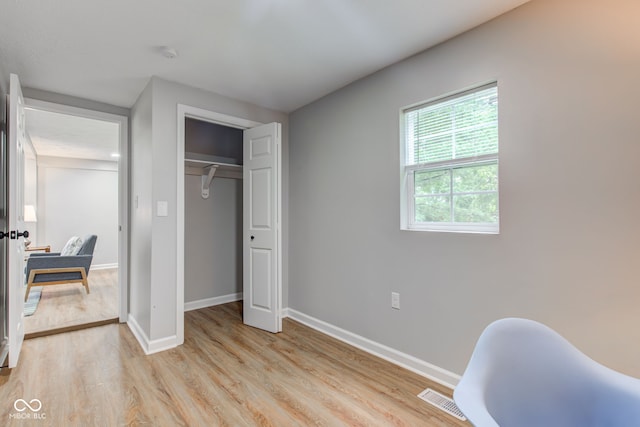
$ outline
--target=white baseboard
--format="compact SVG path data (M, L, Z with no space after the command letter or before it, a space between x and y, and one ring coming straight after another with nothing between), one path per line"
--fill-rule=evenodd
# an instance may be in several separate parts
M282 317L288 317L330 336L383 359L409 370L447 387L453 390L461 377L456 374L417 358L343 329L290 308L285 308L282 313Z
M145 353L148 354L149 340L137 321L133 315L129 313L127 321L127 325L139 343Z
M145 354L151 354L171 349L177 347L177 335L166 337L161 339L153 340L149 342L148 352Z
M173 348L177 346L177 335L166 337L156 340L150 340L133 315L129 314L127 324L139 343L143 350L147 355ZM208 298L185 303L184 308L184 312L208 307L235 301L242 300L244 294L240 293L235 293L218 297Z
M104 264L92 265L90 268L90 270L100 270L109 269L118 268L118 263L107 263L109 264Z
M129 314L127 324L139 343L146 355L148 355L173 348L177 346L177 339L176 335L156 340L150 340L133 315Z
M236 301L243 299L243 293L241 292L217 297L213 297L194 301L184 303L184 311L189 311L218 305Z

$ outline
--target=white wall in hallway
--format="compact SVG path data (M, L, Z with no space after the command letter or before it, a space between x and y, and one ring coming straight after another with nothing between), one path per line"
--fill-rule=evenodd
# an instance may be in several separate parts
M40 245L51 245L52 251L60 251L71 236L83 237L88 234L98 235L92 266L117 265L118 261L118 171L116 162L100 162L83 160L40 157L38 161L38 241L33 243Z

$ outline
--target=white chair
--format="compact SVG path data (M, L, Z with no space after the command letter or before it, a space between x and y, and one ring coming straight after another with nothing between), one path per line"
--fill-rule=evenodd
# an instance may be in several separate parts
M455 403L473 425L480 427L498 426L503 427L588 427L592 426L621 427L640 426L640 380L614 371L592 360L551 329L535 321L513 318L506 318L490 324L480 336L468 365L454 392Z

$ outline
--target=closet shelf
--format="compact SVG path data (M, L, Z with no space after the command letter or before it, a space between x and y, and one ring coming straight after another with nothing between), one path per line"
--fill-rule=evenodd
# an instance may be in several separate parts
M220 162L208 160L190 159L186 158L185 161L185 167L188 168L205 169L209 167L214 166L218 167L220 171L231 171L235 172L242 171L242 165Z

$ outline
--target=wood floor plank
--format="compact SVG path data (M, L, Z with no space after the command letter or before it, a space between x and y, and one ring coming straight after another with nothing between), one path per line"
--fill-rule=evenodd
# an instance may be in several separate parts
M126 325L115 324L34 339L25 342L18 367L9 372L0 372L0 419L8 425L37 426L262 426L463 426L468 425L432 407L415 396L427 386L450 395L450 391L418 375L368 354L289 319L285 319L282 334L273 334L243 325L241 321L241 303L232 303L185 313L185 345L146 357ZM46 420L13 419L15 399L41 399Z
M64 331L80 325L117 318L119 314L118 298L118 268L91 270L88 279L91 293L87 294L82 284L76 283L43 287L40 301L34 315L25 317L25 335L32 337L45 331L57 330Z

